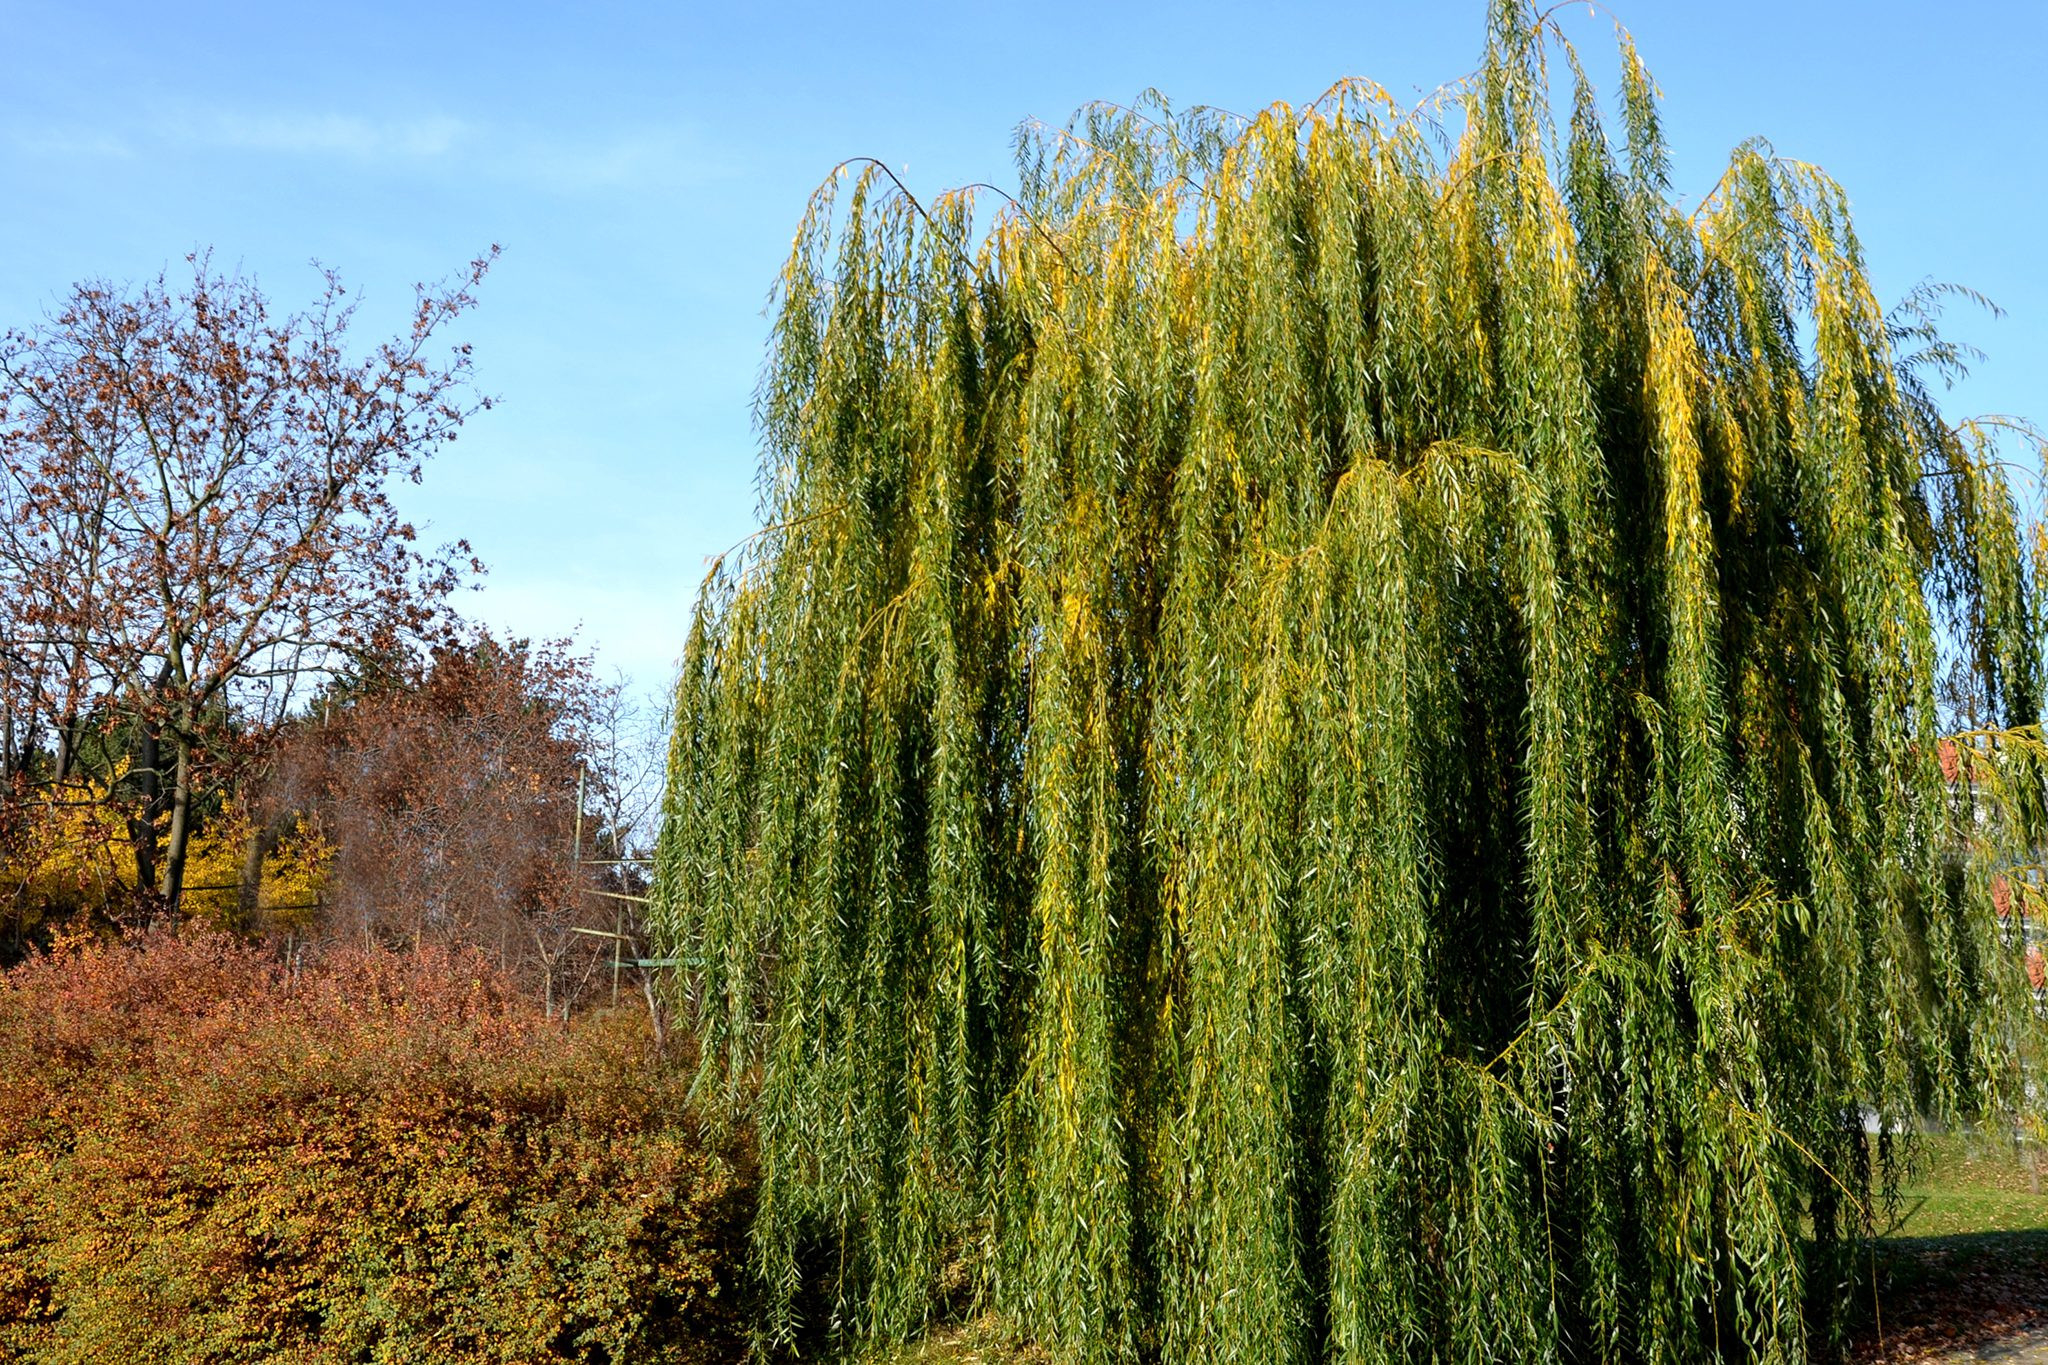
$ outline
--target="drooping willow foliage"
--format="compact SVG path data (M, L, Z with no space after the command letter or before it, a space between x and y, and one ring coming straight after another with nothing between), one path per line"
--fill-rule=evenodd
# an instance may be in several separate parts
M989 1305L1066 1361L1803 1360L1869 1276L1852 1249L1882 1215L1896 1121L2024 1114L2041 1054L2021 926L2037 899L2013 860L2038 836L2041 618L2029 545L1991 427L1945 425L1927 388L1956 358L1919 295L1888 318L1871 294L1842 192L1819 172L1747 144L1696 210L1673 200L1650 80L1625 40L1615 136L1572 49L1518 0L1500 0L1481 71L1417 111L1360 81L1253 118L1103 106L1021 140L1022 195L914 199L879 168L845 169L817 193L784 274L760 402L765 529L706 584L680 687L656 912L685 971L710 1085L757 1125L762 1186L755 1245L778 1333L897 1338L942 1312Z

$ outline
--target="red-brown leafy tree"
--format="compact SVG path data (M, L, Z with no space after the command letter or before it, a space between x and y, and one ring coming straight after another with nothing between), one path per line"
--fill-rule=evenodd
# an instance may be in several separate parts
M419 634L440 618L468 547L426 553L386 493L394 478L418 479L424 462L476 408L468 346L436 351L436 332L471 306L489 255L448 285L418 288L408 328L362 354L349 347L355 306L333 274L311 309L276 318L257 284L192 256L189 285L160 278L134 290L84 283L43 324L0 337L0 762L10 780L65 784L83 750L97 750L107 783L98 796L127 803L137 889L175 911L197 808L220 779L229 734L282 717L297 689L356 652ZM117 733L128 762L121 784L106 741Z
M579 855L598 846L598 822L579 815L581 797L602 795L606 764L592 764L591 745L610 696L582 659L558 645L503 643L481 634L463 642L440 645L426 660L399 658L343 685L282 734L253 803L265 832L308 820L335 849L319 930L327 937L360 944L469 945L481 948L532 989L550 1012L562 1011L611 950L600 937L580 930L610 927L613 917L603 881Z

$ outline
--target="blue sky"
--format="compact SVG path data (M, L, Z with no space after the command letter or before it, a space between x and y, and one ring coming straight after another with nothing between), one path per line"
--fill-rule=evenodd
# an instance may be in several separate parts
M0 325L27 323L77 279L149 276L196 247L256 274L276 302L311 301L318 258L365 296L365 341L399 326L412 281L444 276L493 241L506 250L466 328L483 388L503 399L399 497L440 538L468 537L493 570L470 613L517 634L578 636L643 690L665 683L705 561L753 528L755 452L748 407L766 333L762 304L806 197L836 161L855 154L884 158L921 194L968 180L1010 184L1009 140L1020 119L1062 120L1081 102L1159 88L1176 101L1244 109L1311 98L1344 74L1368 75L1397 92L1426 90L1471 70L1482 46L1482 3L1383 3L716 6L701 4L97 4L0 2ZM1678 188L1694 198L1711 188L1730 148L1751 134L1827 169L1848 187L1881 297L1889 301L1926 276L1972 285L2005 306L2004 319L1958 313L1954 329L1991 353L1951 408L2047 416L2048 296L2041 245L2048 209L2048 4L1621 0L1616 6L1664 90ZM1613 88L1612 18L1576 7L1564 19L1606 92Z

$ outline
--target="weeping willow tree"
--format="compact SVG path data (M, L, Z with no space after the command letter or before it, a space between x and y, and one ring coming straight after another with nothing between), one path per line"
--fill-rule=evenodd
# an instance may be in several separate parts
M877 165L842 167L812 201L782 278L759 407L765 528L707 581L681 679L656 901L703 1044L703 1081L757 1127L762 1181L754 1247L775 1340L824 1329L843 1344L915 1334L935 1313L990 1306L1065 1361L1798 1360L1825 1347L1870 1268L1856 1258L1898 1169L1893 1124L2025 1117L2042 1044L2020 928L2035 894L2014 863L2039 837L2040 616L2033 554L1993 426L1945 424L1929 390L1958 359L1921 294L1888 315L1874 299L1840 188L1751 143L1690 213L1672 197L1652 84L1625 37L1615 133L1570 45L1518 0L1499 0L1481 70L1414 110L1361 81L1251 117L1104 106L1020 139L1021 194L959 191L922 204Z

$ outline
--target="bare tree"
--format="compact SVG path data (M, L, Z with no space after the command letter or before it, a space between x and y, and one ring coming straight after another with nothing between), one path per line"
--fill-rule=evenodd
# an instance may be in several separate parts
M586 779L582 806L585 822L577 842L585 895L609 914L609 924L597 930L611 939L610 999L616 1005L622 989L637 990L644 999L658 1047L666 1038L666 1011L661 991L656 990L656 968L646 966L653 942L646 915L654 846L667 779L668 746L672 727L674 686L665 687L655 703L633 695L622 675L594 692L590 715Z
M594 690L589 723L589 773L584 808L593 821L583 845L589 858L636 866L651 854L666 777L666 757L673 710L672 687L663 690L657 701L634 695L622 673Z

